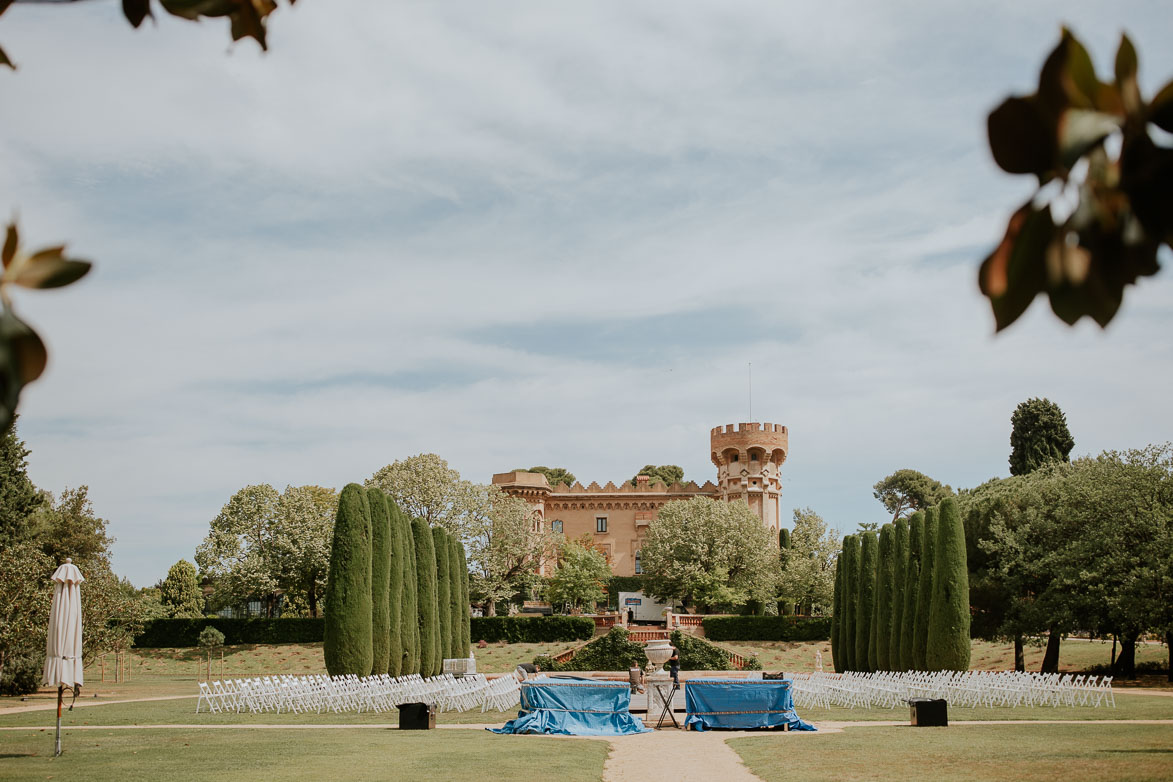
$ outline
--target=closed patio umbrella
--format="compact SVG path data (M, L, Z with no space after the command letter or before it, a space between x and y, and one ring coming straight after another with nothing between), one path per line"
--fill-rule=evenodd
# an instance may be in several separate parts
M80 596L80 584L84 579L78 568L67 558L52 575L54 590L48 628L46 658L42 683L46 686L56 686L58 691L55 756L61 755L61 739L60 734L63 693L65 687L79 688L83 683L82 642L82 612Z

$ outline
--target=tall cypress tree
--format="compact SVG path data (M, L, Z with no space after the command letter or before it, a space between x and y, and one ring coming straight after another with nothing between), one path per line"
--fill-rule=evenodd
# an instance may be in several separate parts
M469 573L465 549L462 542L457 541L457 546L459 566L459 571L461 576L462 594L460 608L462 636L461 651L461 657L469 657L471 649L471 626Z
M934 560L937 538L937 507L932 507L925 510L925 517L922 538L920 566L914 623L913 661L915 670L922 671L927 670L925 656L933 591Z
M387 501L381 490L371 487L366 490L371 520L371 551L372 567L371 590L372 620L372 673L379 674L386 673L390 666L390 636L391 632L390 591L391 563L393 536Z
M406 600L404 593L404 575L409 572L409 560L406 555L409 544L404 535L405 531L401 513L397 505L393 500L387 499L388 519L392 542L389 575L389 633L387 673L392 676L403 675L405 658L403 640L403 611Z
M843 653L842 670L847 671L856 671L860 670L856 663L855 649L858 630L858 597L860 566L860 540L858 535L847 535L844 540L843 554L844 564L844 619L841 629L841 638L840 643Z
M877 537L874 531L868 530L861 533L860 563L856 612L856 636L853 662L857 670L866 672L874 670L869 655L871 647L871 630L875 601L875 590L878 548Z
M421 651L418 590L418 570L412 521L408 515L400 509L396 508L400 534L405 543L404 552L403 602L401 612L401 640L403 648L403 664L400 675L419 674L421 666Z
M451 571L449 557L448 535L442 527L432 527L432 532L437 564L437 595L440 660L452 658L453 636L451 609Z
M876 595L872 636L874 651L870 653L870 659L874 656L874 671L892 671L889 653L889 633L891 628L892 610L892 593L894 566L894 527L890 522L882 527L880 533L877 566Z
M440 653L439 622L437 599L437 568L433 536L427 522L422 519L413 519L412 526L416 556L418 613L420 633L420 676L430 677L439 674L437 662Z
M934 559L934 593L932 599L926 649L926 666L929 671L942 670L965 671L969 669L971 651L969 590L965 534L955 499L950 497L941 501L939 512L936 549Z
M843 559L842 549L836 560L831 625L831 638L832 658L837 672L842 672L840 666L842 659L842 650L840 644L840 638L843 606L842 601Z
M892 587L892 615L889 633L889 651L888 656L890 669L896 671L907 670L901 665L900 651L902 627L904 589L907 564L907 552L909 532L908 522L904 519L898 519L894 524Z
M460 572L461 563L459 557L458 542L456 536L448 535L448 555L450 571L450 619L452 631L452 640L451 657L456 658L465 656L462 651L463 647L463 628L464 614L460 609L463 596L463 584Z
M340 495L334 530L325 607L323 651L327 670L332 676L346 674L365 676L370 673L372 664L372 626L371 583L372 577L370 512L365 488L352 483L344 487Z
M901 670L907 671L915 669L915 620L917 613L917 601L919 581L923 531L925 515L923 511L916 511L909 520L908 553L904 579L905 585L903 599L904 606L901 621L900 656Z

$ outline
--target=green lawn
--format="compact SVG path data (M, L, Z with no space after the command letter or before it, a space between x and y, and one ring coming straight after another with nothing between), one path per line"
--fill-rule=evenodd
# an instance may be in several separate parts
M1010 708L1006 707L986 708L948 708L949 721L980 720L1098 720L1173 719L1173 697L1121 693L1116 696L1116 708L1104 707L1053 707L1045 706ZM874 708L870 709L833 707L828 709L807 707L797 709L800 716L806 721L909 721L911 712L906 704L893 709ZM1173 733L1173 725L1168 729Z
M1005 780L1030 780L1034 782L1069 782L1073 780L1156 781L1173 777L1173 728L1167 725L1047 725L1029 726L1007 725L939 728L881 727L848 728L844 733L821 736L770 735L733 739L728 742L752 771L766 782L840 780L874 780L878 782L906 782L910 779L924 778L942 782L1001 782Z
M788 642L742 641L738 642L723 642L719 645L748 657L755 654L766 670L815 671L816 650L822 650L824 671L834 670L830 642ZM1083 671L1094 665L1108 665L1111 659L1111 641L1067 639L1060 646L1060 669L1064 671ZM976 670L1009 670L1013 668L1013 644L998 644L976 640L972 642L971 667ZM1164 664L1169 659L1166 647L1160 644L1142 644L1137 647L1137 663L1155 661ZM1026 670L1039 670L1045 648L1028 646L1025 651Z
M466 780L553 779L569 782L593 782L600 779L608 750L607 742L541 737L498 736L481 730L424 732L317 730L188 731L145 730L139 731L67 731L63 737L64 755L52 759L53 732L0 732L0 778L10 782L26 780L75 779L90 782L144 782L227 779L236 782L281 780L290 781L418 779L439 782Z

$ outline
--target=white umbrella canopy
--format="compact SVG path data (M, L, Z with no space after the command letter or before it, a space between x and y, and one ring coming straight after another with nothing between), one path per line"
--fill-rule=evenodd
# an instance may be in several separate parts
M54 590L48 628L46 658L42 682L46 686L71 688L83 685L82 639L82 612L80 592L80 583L85 580L78 569L68 557L52 576Z

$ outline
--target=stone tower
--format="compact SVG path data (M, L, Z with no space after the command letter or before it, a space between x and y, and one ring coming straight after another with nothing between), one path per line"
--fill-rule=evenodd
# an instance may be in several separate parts
M788 434L785 426L768 423L750 422L711 429L711 458L718 471L718 496L727 501L746 499L750 508L768 528L775 532L779 529L780 468L787 458L788 448Z

